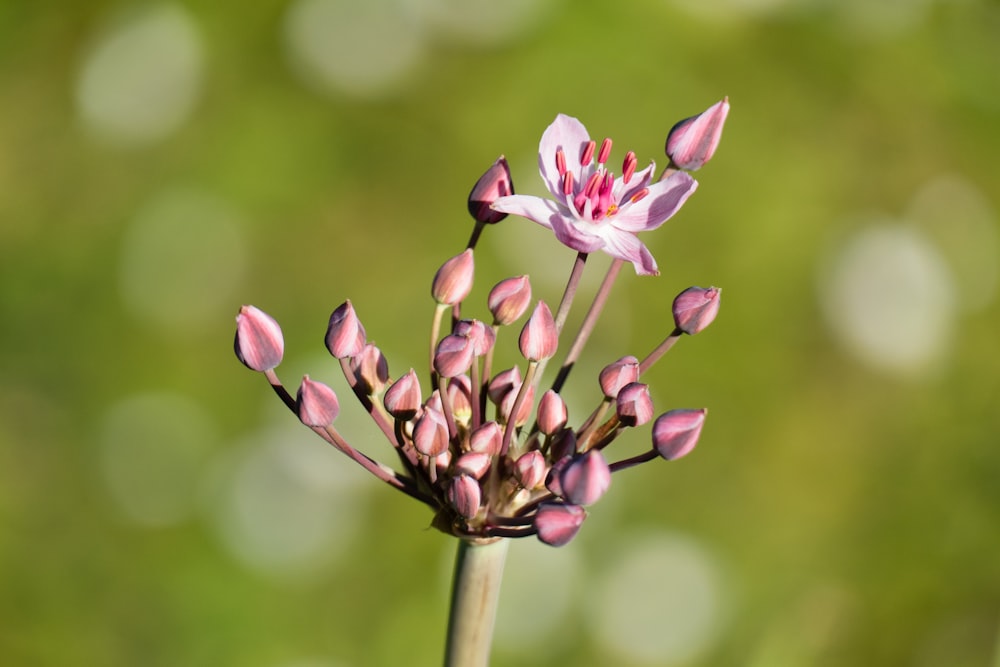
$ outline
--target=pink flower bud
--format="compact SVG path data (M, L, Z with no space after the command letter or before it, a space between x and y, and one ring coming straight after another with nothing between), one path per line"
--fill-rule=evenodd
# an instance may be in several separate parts
M504 156L500 156L496 162L482 175L473 188L468 199L468 209L473 218L481 223L494 224L506 218L507 214L492 210L491 205L500 197L514 194L512 182L508 165Z
M456 473L468 475L476 479L481 479L488 471L490 467L492 459L491 455L485 452L475 451L470 451L463 454L457 458L454 465L454 469Z
M548 390L544 393L539 402L537 418L539 429L543 434L553 435L561 430L568 423L568 412L566 404L560 395L552 390Z
M559 497L563 497L563 491L560 479L562 472L573 459L572 455L565 455L555 459L548 472L545 481L546 488L554 495Z
M639 376L639 360L633 356L625 356L610 364L601 371L599 377L600 385L605 397L614 399L624 386L636 381Z
M350 358L360 354L366 343L366 334L349 299L331 314L325 340L328 351L337 359Z
M591 449L585 453L570 460L560 474L559 482L562 490L562 495L571 503L578 505L591 505L601 498L610 486L611 478L611 471L601 451L596 449Z
M298 416L305 425L313 427L324 428L332 424L339 413L339 403L333 390L325 384L313 381L306 374L298 390L297 397Z
M453 415L457 422L466 423L471 419L471 381L468 375L459 375L450 379L447 389L447 393L452 409Z
M672 460L680 458L688 454L696 445L702 429L707 409L676 409L663 414L656 421L652 429L653 446L663 459Z
M530 361L538 361L549 358L554 355L558 345L558 335L551 311L544 301L539 301L533 313L523 328L519 338L519 348L523 356Z
M500 326L512 324L522 316L530 304L532 294L529 280L527 276L520 276L502 280L493 287L488 296L488 307L494 318L494 324Z
M518 389L522 383L522 379L519 368L515 367L497 373L490 382L488 386L487 393L490 401L498 406L509 391Z
M350 367L368 395L377 395L384 389L389 376L387 360L379 348L372 344L366 344L360 353L350 360Z
M439 343L436 349L433 362L434 369L441 377L448 378L463 374L470 369L473 359L474 348L468 337L452 334L443 338Z
M679 294L675 299L672 307L675 326L683 332L693 336L710 325L719 311L721 291L719 288L711 287L706 289L699 287L690 287Z
M425 409L420 417L415 423L412 435L414 446L419 453L429 457L436 457L449 450L449 436L447 423L443 414L435 409Z
M490 421L484 423L473 431L470 435L469 442L470 449L474 452L481 452L493 456L499 453L502 445L502 429L496 421Z
M448 501L455 509L459 515L468 520L474 519L479 510L482 494L478 481L469 475L460 475L452 479L447 491Z
M473 352L475 356L483 356L494 346L496 338L495 334L492 328L485 325L482 321L473 319L474 320L463 320L458 323L454 330L455 334L468 337L473 345Z
M712 158L720 140L724 124L729 111L728 96L699 115L678 122L669 132L665 149L667 155L678 168L689 170L697 170Z
M514 468L514 476L522 487L529 490L532 490L539 486L545 479L547 471L547 467L544 455L538 450L533 450L527 452L519 457L515 463Z
M533 407L534 393L534 387L530 386L526 389L527 393L520 406L517 414L513 420L510 417L520 389L520 385L505 394L498 407L501 418L508 423L512 421L516 427L524 426L530 416Z
M581 506L558 503L544 503L539 506L533 521L533 525L537 532L538 539L545 544L556 547L565 545L575 537L586 517L586 511Z
M433 280L432 287L432 295L436 302L443 305L454 305L459 303L467 297L473 285L474 271L473 249L466 250L445 262L438 270Z
M283 356L283 336L279 325L274 319L254 306L243 305L236 318L237 328L234 344L235 353L240 361L252 370L261 372L273 369L281 363Z
M645 424L652 419L654 408L648 385L634 381L621 389L616 398L616 408L619 421L626 426L636 426Z
M419 409L422 399L420 384L415 371L411 368L408 373L397 380L387 389L383 399L383 403L388 413L396 419L408 421L415 417Z

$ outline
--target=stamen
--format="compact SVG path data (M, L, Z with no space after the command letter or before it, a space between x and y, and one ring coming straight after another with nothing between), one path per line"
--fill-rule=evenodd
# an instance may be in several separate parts
M633 176L637 166L637 159L635 154L633 151L629 151L626 155L623 164L623 183L627 184Z
M587 166L591 162L595 150L596 144L594 141L589 141L585 146L581 156L581 166Z
M597 194L602 174L594 172L589 179L584 189L583 193L588 199L592 198Z
M563 175L563 194L567 196L573 193L574 179L573 174L567 171Z
M566 165L566 161L565 154L561 148L556 150L555 161L557 169L560 176L562 176L567 172Z
M635 203L639 201L647 196L649 192L649 188L643 188L643 189L634 194L629 200L631 203Z
M608 138L605 138L602 142L600 150L598 154L598 163L602 165L606 163L610 155L612 145L612 141Z

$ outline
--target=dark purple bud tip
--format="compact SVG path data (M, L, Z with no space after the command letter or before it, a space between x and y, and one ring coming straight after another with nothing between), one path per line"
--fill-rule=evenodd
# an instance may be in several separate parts
M585 509L579 506L559 503L543 503L539 507L534 518L533 524L539 540L548 545L557 547L565 545L575 537L587 515Z
M678 122L670 131L666 141L665 152L675 165L682 169L697 170L711 159L720 141L723 128L730 107L727 97L699 115Z
M672 310L676 327L683 332L693 336L708 327L714 320L718 313L720 306L721 289L713 287L708 288L692 287L680 293L674 300Z
M333 390L328 386L322 383L313 381L306 374L298 390L297 399L298 414L301 421L306 425L312 427L324 428L331 425L339 413L339 403Z
M653 446L660 455L667 460L673 460L683 457L692 451L696 445L702 429L707 409L676 409L663 414L655 422L652 431Z
M281 363L283 356L283 336L279 325L274 319L254 306L243 305L236 318L237 328L234 345L235 352L239 360L250 369L259 372L271 370Z
M494 210L490 207L498 198L514 194L514 190L506 158L502 155L480 178L472 189L468 199L468 209L473 218L480 223L493 224L505 219L508 215Z

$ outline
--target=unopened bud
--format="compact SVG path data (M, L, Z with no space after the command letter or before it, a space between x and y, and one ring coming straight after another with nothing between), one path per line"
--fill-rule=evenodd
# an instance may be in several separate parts
M545 480L547 469L545 458L543 454L538 450L533 450L527 452L519 457L515 463L514 468L514 476L522 487L529 490L533 490Z
M616 408L619 421L626 426L636 426L645 424L652 419L654 408L648 385L637 382L626 385L618 394L616 400Z
M455 461L454 466L455 472L472 476L476 479L481 479L489 470L492 460L492 456L486 452L472 451L461 454Z
M455 420L466 425L470 420L472 411L471 400L471 381L468 375L463 374L451 378L448 383L447 394Z
M601 498L610 486L611 478L611 471L601 451L596 449L591 449L585 453L570 460L561 473L559 480L563 496L571 503L578 505L591 505Z
M502 280L493 287L488 296L488 307L494 318L494 324L506 326L513 323L523 315L530 303L532 294L529 280L527 276L520 276Z
M359 354L351 358L350 367L368 395L377 395L384 389L389 377L388 362L379 348L372 344L366 344Z
M366 335L365 330L359 320L349 299L331 314L325 340L328 351L337 359L350 358L360 354L366 343Z
M471 341L467 337L454 334L450 334L441 340L436 349L433 361L434 370L442 377L449 378L462 374L469 370L473 361L473 354L474 350Z
M669 132L665 148L666 154L677 167L688 170L697 170L712 158L720 140L724 124L730 108L727 97L700 114L678 122Z
M514 194L514 190L508 165L504 156L500 156L494 164L482 175L473 188L468 199L468 209L473 218L481 223L493 224L505 219L508 215L494 210L490 207L498 198Z
M522 379L519 367L516 366L509 369L499 372L490 380L487 391L488 397L495 405L499 405L508 392L513 389L515 390L521 386Z
M331 425L339 413L339 403L333 390L323 383L312 381L307 374L303 379L297 393L297 406L299 419L306 425L312 427L324 428Z
M587 515L585 509L579 506L560 503L543 503L539 507L532 522L539 540L548 545L557 547L565 545L575 537Z
M420 384L415 372L412 368L408 373L398 379L387 389L383 398L383 403L388 413L396 419L403 421L409 421L415 417L419 409L422 399Z
M512 417L511 413L521 388L520 386L507 392L498 406L499 413L502 419L509 423L513 422L514 426L519 427L524 426L529 418L533 407L534 393L534 387L529 385L526 390L526 394L518 410L518 414Z
M470 449L474 452L481 452L491 456L498 454L501 450L503 433L499 424L495 421L487 421L470 433L469 444Z
M432 295L436 302L443 305L454 305L463 301L472 289L474 276L474 263L473 252L470 248L446 261L438 270L432 282Z
M653 446L663 459L672 460L680 458L691 452L696 445L702 429L707 410L703 409L676 409L663 414L656 421L652 429Z
M720 306L721 289L713 287L708 288L690 287L682 292L675 298L672 309L675 325L681 331L690 335L696 334L708 327L717 316Z
M552 357L558 346L558 335L551 311L544 301L539 301L533 313L523 328L519 338L519 348L523 356L530 361L538 361Z
M420 417L415 423L412 435L414 446L419 453L429 457L436 457L449 450L449 435L447 423L442 413L432 409L425 409Z
M273 369L281 363L283 356L283 336L279 325L274 319L254 306L243 305L236 318L237 328L234 344L234 350L239 360L251 370L261 372Z
M636 381L639 376L639 360L633 356L625 356L606 366L599 374L599 382L605 397L614 399L624 386Z
M559 394L549 389L544 393L539 402L537 418L539 429L543 434L553 435L561 430L568 422L568 410L565 402Z
M483 356L494 346L496 338L494 330L490 327L486 326L482 321L473 319L474 320L463 320L458 323L454 330L455 334L468 337L473 347L473 354L476 356Z
M482 495L481 489L477 480L469 475L459 475L452 480L447 490L448 501L455 509L459 515L468 520L473 519L478 513Z

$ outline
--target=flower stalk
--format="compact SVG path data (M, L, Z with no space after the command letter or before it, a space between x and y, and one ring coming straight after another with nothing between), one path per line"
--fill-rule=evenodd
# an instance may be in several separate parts
M458 540L458 544L452 588L451 604L444 667L484 667L488 665L505 560L510 542L505 538L495 538L491 540Z

